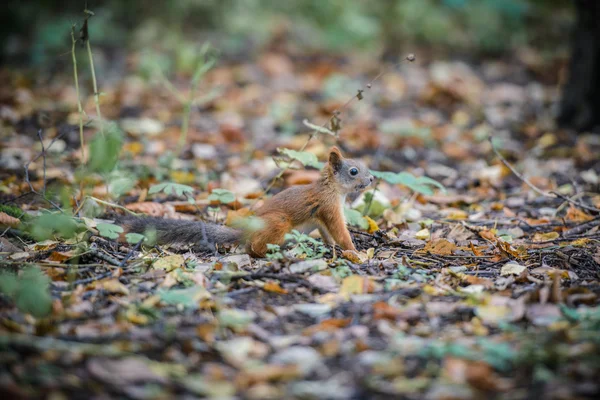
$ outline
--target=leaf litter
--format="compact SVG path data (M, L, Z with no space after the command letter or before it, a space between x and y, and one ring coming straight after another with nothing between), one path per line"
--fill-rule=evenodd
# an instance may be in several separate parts
M373 85L374 92L358 90L357 102L322 126L311 123L343 107L342 93L331 94L334 76L347 76L359 82L377 65L333 61L326 56L307 63L284 51L258 54L258 62L221 62L203 72L200 89L220 91L190 112L186 146L177 157L182 102L132 75L102 88L104 117L116 121L124 133L110 127L105 141L94 135L98 127L85 125L86 143L91 144L85 177L75 170L81 159L73 113L44 128L45 154L35 160L38 126L26 122L37 115L60 113L59 104L76 111L69 81L53 86L56 109L48 109L49 94L44 86L18 86L9 74L2 75L9 129L2 151L2 267L0 307L1 386L4 393L21 397L53 396L85 397L93 393L142 399L184 396L267 398L479 398L497 395L512 398L589 396L600 391L600 305L600 196L598 186L600 143L597 136L572 134L546 127L547 114L557 100L553 85L531 81L540 96L514 81L524 70L507 69L503 76L485 79L485 65L450 62L402 64ZM221 222L248 215L270 182L272 193L282 190L282 182L311 183L327 149L339 134L339 143L349 156L361 158L377 172L377 188L346 211L358 253L349 255L296 231L292 247L273 248L267 260L252 259L233 246L202 254L182 248L144 244L150 234L117 241L123 230L111 217L124 210L156 216ZM133 117L119 117L121 107L135 110ZM86 115L94 115L94 103L84 103ZM19 101L26 94L32 101L28 108ZM28 178L23 180L23 161L28 161ZM284 104L290 106L289 113L273 111ZM285 75L289 85L281 86L280 74ZM64 150L50 152L59 142ZM276 133L290 128L294 135Z

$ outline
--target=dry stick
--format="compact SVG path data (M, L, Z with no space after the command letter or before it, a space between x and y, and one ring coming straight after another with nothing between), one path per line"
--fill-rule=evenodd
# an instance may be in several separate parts
M88 28L87 24L90 17L94 15L93 13L86 8L84 11L87 15L82 29L84 30L83 39L85 41L89 58L94 92L94 97L97 115L100 123L100 131L103 136L104 130L102 117L100 109L99 97L99 93L97 83L93 58L90 41L88 33Z
M83 109L81 104L80 95L79 85L78 80L77 63L75 51L75 46L76 42L74 30L75 30L75 25L73 23L71 33L72 43L72 47L71 51L72 57L74 78L76 91L78 111L79 117L79 131L81 151L82 160L82 164L85 163L85 157L83 129Z
M69 131L64 131L63 133L56 136L50 142L46 148L42 143L42 151L35 157L25 164L24 168L25 172L25 180L29 187L31 192L39 196L50 204L58 210L62 211L61 207L45 196L46 184L46 168L45 153L55 142L58 139ZM44 171L44 193L42 194L35 190L30 180L29 173L29 167L31 163L37 161L42 156L44 160L43 165ZM41 128L38 132L38 136L42 142L41 130Z
M560 194L556 192L546 192L536 186L532 183L515 169L500 153L495 147L493 143L493 138L491 134L488 138L491 145L492 150L504 165L511 170L512 173L525 183L533 190L540 195L547 198L559 198L564 200L578 207L586 210L600 213L600 209L581 203L570 198L564 195Z
M356 94L343 104L339 110L335 110L327 121L319 127L325 129L337 120L339 121L339 116L355 99L362 100L363 98L364 89L358 89ZM257 203L257 202L263 198L271 189L278 180L282 177L284 173L288 171L293 161L288 163L271 181L261 196L257 197L249 209L253 210ZM373 83L378 80L381 76L390 71L384 67L366 86L367 89L371 89ZM300 149L299 151L303 152L314 137L319 133L319 129L314 129L309 136L307 140ZM395 68L405 61L413 62L416 59L414 54L409 54L401 61L393 66L391 69ZM336 138L339 138L339 129L336 132Z
M44 146L42 135L42 131L40 128L37 133L38 137L40 141L41 147L42 148L41 152L43 160L43 196L47 195L46 194L47 181L46 174L46 150Z

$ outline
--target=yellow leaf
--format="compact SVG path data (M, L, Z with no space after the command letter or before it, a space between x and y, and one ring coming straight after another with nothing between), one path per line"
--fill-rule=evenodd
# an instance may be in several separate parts
M430 235L430 233L429 229L426 228L419 231L415 234L416 239L425 240L429 239Z
M585 246L592 241L588 238L580 238L570 243L572 246L581 247Z
M468 218L468 213L462 210L455 210L449 214L446 218L452 220L464 220Z
M162 269L166 271L170 271L174 269L179 268L184 265L184 260L183 256L176 254L178 255L172 255L161 258L154 262L153 267L156 269Z
M558 238L560 236L558 232L554 232L540 233L539 232L534 235L533 240L535 242L544 242L554 240Z
M145 325L149 323L149 317L146 315L138 313L134 308L129 308L126 313L125 316L128 321L137 325Z
M367 220L369 226L368 231L368 233L372 233L371 234L379 230L378 224L372 219L368 216L363 217Z
M175 182L181 184L193 184L196 182L196 178L194 173L193 172L183 171L172 171L171 174L171 179Z
M105 290L110 293L128 295L129 293L128 288L117 279L113 278L99 282L96 286Z

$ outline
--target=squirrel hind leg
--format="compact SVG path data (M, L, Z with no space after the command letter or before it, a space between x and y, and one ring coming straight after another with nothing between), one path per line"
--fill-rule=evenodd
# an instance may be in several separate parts
M292 224L287 218L277 217L263 217L266 227L253 233L246 244L246 250L251 256L259 258L265 257L267 250L267 244L274 244L279 245L283 244L285 234L289 232L292 228Z

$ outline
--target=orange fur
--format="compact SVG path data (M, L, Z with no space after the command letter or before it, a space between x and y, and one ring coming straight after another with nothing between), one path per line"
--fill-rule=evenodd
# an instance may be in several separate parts
M255 214L263 219L265 227L251 234L247 241L246 246L248 253L255 257L264 257L267 251L267 244L283 244L285 234L297 227L307 224L315 224L319 229L324 241L330 243L333 238L344 250L356 250L349 232L346 226L343 210L345 195L350 191L339 181L339 170L345 166L345 160L337 147L332 147L329 156L329 161L324 168L318 181L312 184L293 187L286 189L265 202L265 203Z

